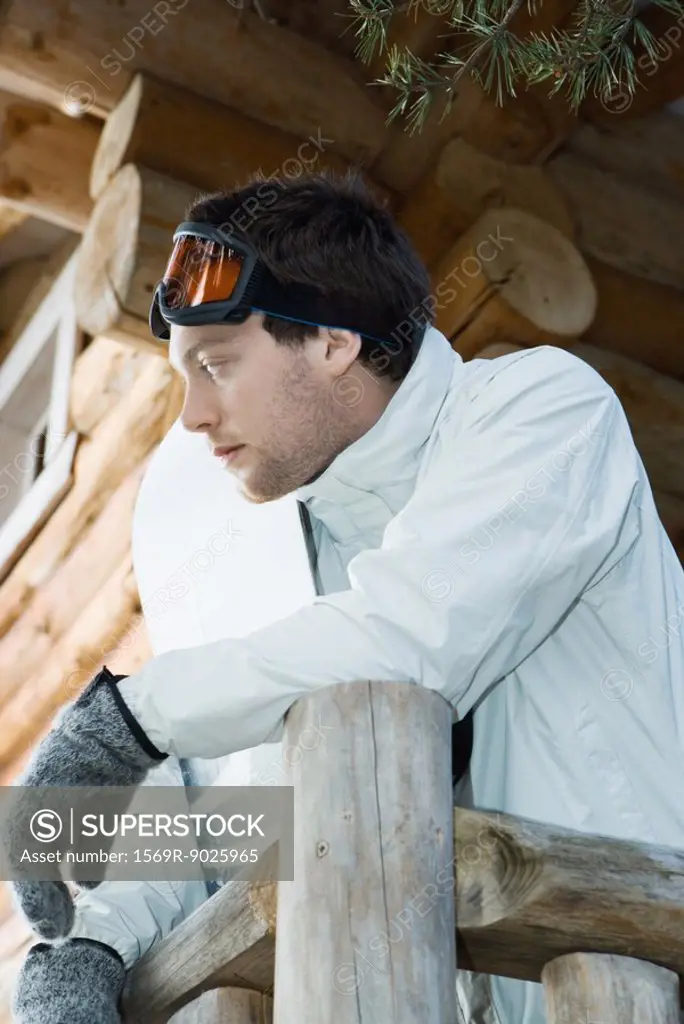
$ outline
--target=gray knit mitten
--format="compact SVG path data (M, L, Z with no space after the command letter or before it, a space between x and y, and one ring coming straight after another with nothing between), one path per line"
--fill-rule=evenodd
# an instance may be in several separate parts
M117 951L103 943L83 938L75 938L59 945L39 943L30 948L16 981L12 1005L14 1024L121 1024L120 1001L126 973L123 961Z
M57 724L38 747L28 767L15 785L23 787L134 787L143 782L149 770L169 755L159 751L150 741L125 704L115 684L126 676L114 676L105 667L89 684L76 701L61 712ZM74 921L74 904L64 881L19 880L10 883L15 900L31 926L42 938L51 939L68 936ZM34 801L27 792L20 795L12 812L3 841L9 862L12 866L20 863L21 851L25 848ZM129 796L122 795L127 804L116 809L123 813L135 794L132 788ZM94 888L99 882L85 881L76 883L85 888Z

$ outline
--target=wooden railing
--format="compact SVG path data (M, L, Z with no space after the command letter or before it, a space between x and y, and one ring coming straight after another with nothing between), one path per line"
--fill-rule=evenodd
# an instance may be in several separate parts
M450 774L451 709L440 695L415 685L358 682L328 688L296 703L286 718L284 745L303 754L288 758L295 799L295 879L286 883L229 883L137 962L128 979L125 997L126 1024L252 1024L274 1020L282 1024L451 1024L456 1021L455 968L543 982L549 1024L680 1024L678 975L684 970L684 851L573 831L510 816L453 807ZM299 746L299 737L314 725L326 739L310 750Z

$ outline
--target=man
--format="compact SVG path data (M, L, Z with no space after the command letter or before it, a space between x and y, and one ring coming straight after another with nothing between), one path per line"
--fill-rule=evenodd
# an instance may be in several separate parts
M177 230L169 263L152 305L151 329L169 343L169 358L186 383L184 408L145 476L136 511L133 555L157 657L130 678L99 674L39 747L24 780L29 785L140 784L190 757L196 766L278 741L289 706L318 687L362 679L409 681L439 691L474 729L473 758L457 789L458 800L582 830L679 846L684 836L681 760L684 747L684 574L657 516L650 487L622 409L611 387L578 357L548 346L465 364L431 323L430 280L404 234L356 179L315 175L291 183L255 182L233 192L200 199ZM51 1024L114 1023L125 969L207 897L197 882L169 895L149 884L105 883L72 901L63 885L17 883L17 899L39 934L60 944L40 944L30 953L19 981L15 1009L22 1024L42 1024L49 1003ZM460 972L457 987L463 1016L501 1024L544 1024L541 986ZM173 571L227 519L237 539L229 552L171 601ZM154 622L152 603L162 593L165 614Z

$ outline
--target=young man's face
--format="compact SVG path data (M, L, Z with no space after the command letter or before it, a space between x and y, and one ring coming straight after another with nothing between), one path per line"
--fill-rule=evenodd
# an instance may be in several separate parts
M333 332L338 340L330 339L331 332L321 331L318 337L293 346L278 343L262 328L263 315L254 313L245 323L171 328L169 360L187 383L181 419L186 430L205 434L210 448L239 448L221 461L238 480L245 498L259 504L288 494L320 472L355 437L348 408L335 399L337 380L355 372L352 366L358 350L357 337L345 331Z

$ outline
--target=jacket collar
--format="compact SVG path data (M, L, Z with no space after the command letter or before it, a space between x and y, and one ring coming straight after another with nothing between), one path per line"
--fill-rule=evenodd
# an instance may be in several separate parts
M423 451L450 387L455 366L463 362L442 333L430 327L426 332L415 362L376 423L360 438L340 453L320 477L295 491L297 499L305 504L312 515L322 520L337 540L374 528L383 529L389 519L401 509L412 492Z

